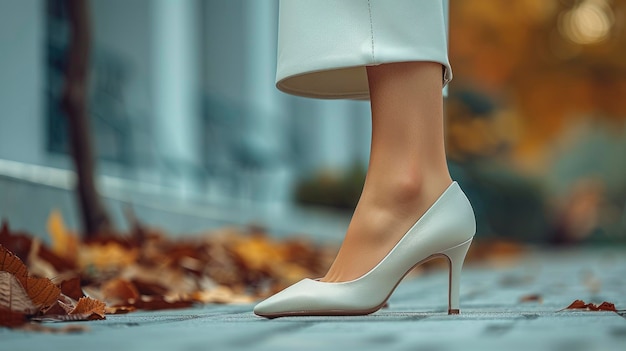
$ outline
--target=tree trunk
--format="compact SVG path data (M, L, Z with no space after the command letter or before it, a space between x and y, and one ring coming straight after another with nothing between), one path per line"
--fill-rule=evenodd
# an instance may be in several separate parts
M64 88L62 99L62 105L68 119L68 126L70 141L70 147L77 175L77 185L78 206L81 212L84 233L85 237L92 237L111 229L109 217L99 198L94 179L95 173L94 158L92 148L91 130L89 126L88 105L88 82L90 39L90 21L87 0L66 0L70 24L70 37Z

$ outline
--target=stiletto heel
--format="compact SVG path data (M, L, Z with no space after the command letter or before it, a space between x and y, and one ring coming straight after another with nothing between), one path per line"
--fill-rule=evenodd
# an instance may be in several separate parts
M446 256L450 263L449 307L448 314L454 314L459 312L459 281L464 258L474 235L476 227L474 213L467 198L456 182L453 182L439 198L407 232L388 254L371 270L359 278L346 282L332 283L309 279L304 279L297 283L259 303L254 309L255 314L269 318L288 316L333 315L362 315L374 312L382 307L404 276L414 267L437 256Z
M471 238L465 242L442 252L448 259L450 268L449 273L449 295L448 314L451 315L460 313L459 303L460 287L460 280L463 263L473 238Z

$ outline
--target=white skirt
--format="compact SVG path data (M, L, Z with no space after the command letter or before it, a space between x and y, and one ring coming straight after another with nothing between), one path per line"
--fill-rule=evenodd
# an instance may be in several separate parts
M444 87L453 77L447 54L447 0L281 0L279 10L279 25L276 81L277 88L286 93L308 97L334 99L369 99L366 66L393 62L428 61L441 63L443 67L443 79Z

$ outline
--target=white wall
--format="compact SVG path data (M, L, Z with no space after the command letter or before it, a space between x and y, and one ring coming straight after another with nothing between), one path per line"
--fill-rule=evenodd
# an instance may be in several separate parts
M22 0L18 1L0 1L0 158L15 160L36 164L46 164L46 156L44 151L45 121L43 117L44 105L44 48L43 44L44 36L44 2L39 0Z

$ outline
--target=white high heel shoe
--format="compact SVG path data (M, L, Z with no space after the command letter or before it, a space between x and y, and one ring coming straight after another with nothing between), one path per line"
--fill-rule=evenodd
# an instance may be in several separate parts
M375 312L382 307L401 280L412 268L433 258L440 256L448 258L450 265L448 314L459 314L459 301L460 277L462 265L474 235L476 227L474 213L469 201L456 182L453 182L439 198L402 238L380 263L361 277L347 282L332 283L309 279L304 279L256 305L253 312L260 316L271 318L286 316L327 315L362 315Z

